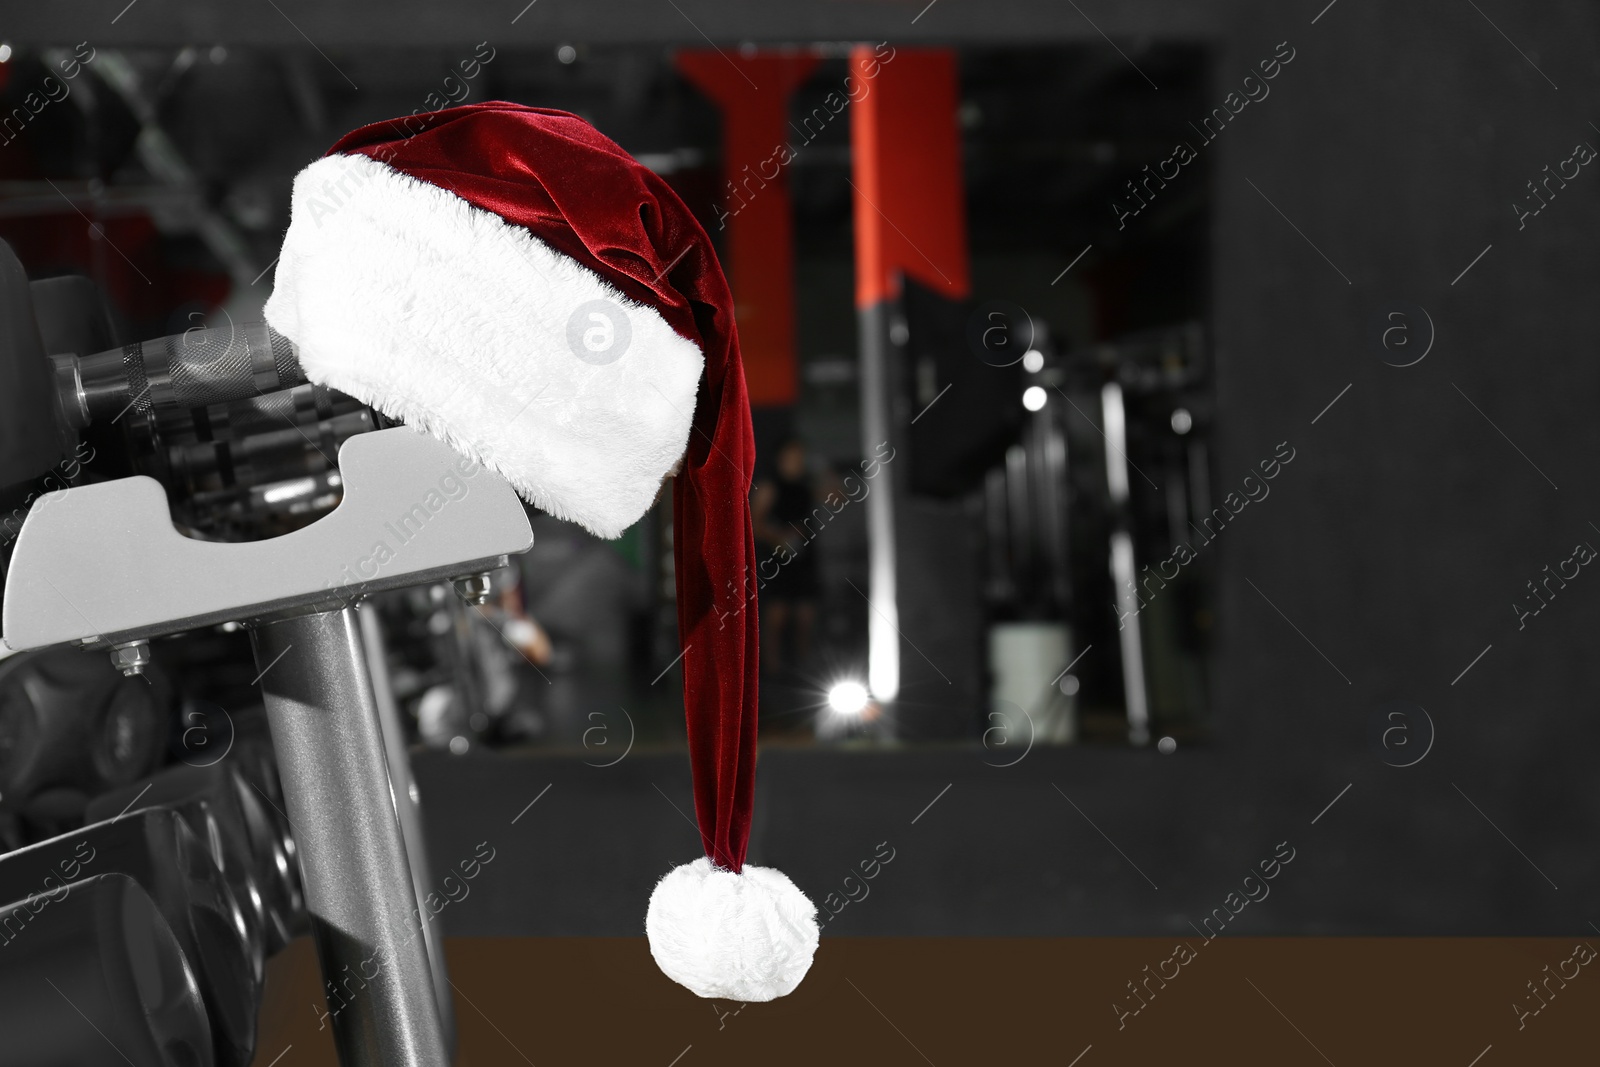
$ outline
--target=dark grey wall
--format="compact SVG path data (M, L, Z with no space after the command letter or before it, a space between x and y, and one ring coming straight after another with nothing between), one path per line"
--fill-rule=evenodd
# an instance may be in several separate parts
M1214 295L1222 485L1235 480L1285 439L1298 451L1266 501L1249 507L1222 538L1217 748L1252 766L1270 787L1262 802L1296 796L1314 782L1330 796L1354 776L1353 798L1383 806L1390 829L1376 841L1344 840L1368 879L1423 849L1436 834L1458 834L1505 885L1481 884L1473 867L1460 867L1456 896L1515 888L1506 918L1562 902L1579 921L1583 891L1595 889L1591 855L1600 813L1589 760L1600 737L1594 635L1600 627L1600 577L1586 569L1520 632L1511 602L1584 539L1600 547L1595 465L1600 368L1592 332L1599 276L1600 168L1590 165L1519 231L1512 200L1581 141L1600 146L1589 108L1596 82L1594 7L1565 4L1534 20L1527 9L1484 7L1527 58L1469 4L1373 5L1344 0L1313 25L1270 3L1243 12L1217 69L1219 93L1284 38L1298 50L1265 102L1247 107L1217 144ZM1361 760L1370 709L1390 697L1419 702L1437 725L1437 743L1425 762L1404 771ZM1423 306L1438 332L1431 353L1412 368L1386 367L1366 338L1369 317L1396 299ZM1350 391L1312 426L1312 421L1348 383ZM1530 868L1543 867L1559 892Z
M1485 786L1468 791L1561 888L1555 891L1453 791L1443 751L1405 772L1378 766L1366 752L1330 752L1292 777L1278 761L1215 749L1165 757L1154 752L1037 748L1011 767L1018 750L921 746L902 751L798 751L769 745L763 752L749 860L782 870L834 917L825 936L1047 936L1187 934L1234 893L1268 894L1223 925L1228 934L1552 935L1582 931L1596 881L1570 814L1541 829L1538 809L1551 798L1532 788L1524 802ZM681 752L634 752L611 768L560 756L426 755L418 760L439 898L458 896L440 915L451 936L637 936L655 879L698 855L687 760ZM484 841L496 857L469 885L445 877ZM1269 883L1244 883L1277 854L1293 856ZM867 881L860 865L892 855ZM1353 787L1322 814L1348 782Z

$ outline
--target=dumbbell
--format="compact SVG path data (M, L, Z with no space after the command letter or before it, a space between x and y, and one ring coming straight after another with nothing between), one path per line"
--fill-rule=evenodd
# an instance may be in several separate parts
M237 734L228 760L235 765L242 808L254 839L274 841L272 864L283 915L287 918L284 941L308 932L308 916L297 847L285 808L285 801L270 738L264 731L259 735L243 732ZM247 730L248 719L235 723L241 731Z
M0 801L18 805L45 787L70 787L88 795L135 781L149 772L158 760L171 708L170 687L159 667L141 678L124 678L100 657L91 661L67 648L13 656L0 662Z
M193 968L209 1018L216 1067L247 1067L255 1048L258 983L243 915L209 851L177 812L149 807L20 849L0 858L0 900L22 900L105 873L130 876L148 894Z
M216 1063L207 1013L194 972L162 912L136 880L124 874L108 873L84 879L59 890L45 891L0 908L0 1058L0 1067L209 1067Z
M232 765L221 762L207 766L171 765L148 779L100 795L88 803L84 818L90 823L114 818L135 803L142 807L165 808L177 812L201 841L206 844L245 915L252 940L260 949L252 954L258 962L286 945L294 918L289 891L281 872L288 866L280 839L258 807L248 815L245 808L252 798Z

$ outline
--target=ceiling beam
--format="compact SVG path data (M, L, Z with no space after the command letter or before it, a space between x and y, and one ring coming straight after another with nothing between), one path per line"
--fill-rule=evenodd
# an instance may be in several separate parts
M14 5L0 34L13 45L39 46L87 40L97 46L215 44L250 46L314 46L320 49L468 44L486 40L497 47L561 43L647 43L731 47L743 43L889 41L908 44L992 44L1102 41L1105 33L1126 50L1129 38L1198 39L1215 37L1231 25L1238 0L1085 0L1077 4L1048 0L826 0L779 4L751 3L746 0L470 0L385 0L381 3L344 0L254 0L224 3L202 0L59 0Z

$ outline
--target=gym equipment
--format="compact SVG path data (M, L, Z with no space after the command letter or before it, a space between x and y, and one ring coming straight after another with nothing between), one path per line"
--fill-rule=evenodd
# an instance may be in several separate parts
M72 451L75 440L70 428L57 414L59 409L51 364L47 361L35 315L35 308L25 272L9 246L0 241L0 354L7 358L0 358L0 491L23 484L48 472ZM9 511L16 504L2 492L0 500Z
M1070 633L1053 664L1041 662L1036 671L1039 694L1068 680L1080 721L1079 738L1142 745L1165 733L1194 739L1201 733L1205 706L1205 645L1211 616L1207 557L1173 571L1156 566L1197 536L1210 515L1210 371L1205 339L1197 324L1189 323L1059 352L1041 323L1035 366L1028 379L1046 392L1046 404L1026 414L1019 439L985 478L986 599L995 630L1011 623L1066 623ZM1103 650L1063 675L1081 648Z
M106 662L89 662L68 648L13 656L0 662L0 798L19 802L46 787L70 786L88 795L134 782L149 772L159 758L172 709L171 686L161 670L151 671L144 680L123 677Z
M245 918L206 847L175 811L143 809L11 852L0 860L0 900L22 900L101 873L125 875L136 881L153 902L193 970L206 1010L218 1067L247 1067L254 1051L261 945L251 943ZM0 971L0 981L13 982L27 973L9 961ZM25 929L15 943L24 943Z
M425 902L430 890L431 867L421 817L420 797L407 756L406 736L387 670L387 657L382 628L376 610L365 608L357 614L366 658L370 668L373 696L382 734L391 790L406 847L406 852L416 898L420 906ZM447 1045L453 1050L455 1044L455 1025L452 994L444 959L441 928L433 916L423 918L423 937L432 972L435 996Z
M434 926L423 922L418 904L427 870L398 722L384 710L387 686L373 682L378 644L355 608L370 593L448 581L474 603L487 593L482 576L532 545L532 533L522 503L508 483L428 436L396 426L350 399L304 384L292 347L263 324L228 325L106 352L52 354L51 397L63 426L87 432L124 422L134 474L46 493L33 501L10 556L1 615L5 646L18 651L68 645L109 652L114 666L130 676L150 670L160 638L225 623L250 629L282 787L282 813L292 828L310 920L328 988L331 1027L344 1064L418 1067L448 1062L453 1041L447 982ZM239 821L219 786L176 771L164 782L161 807L123 816L192 821L206 830ZM255 976L269 912L263 897L253 924L239 916L245 978ZM229 878L236 888L250 884L241 853ZM219 842L214 851L229 871L228 848Z
M287 865L280 836L261 810L261 801L233 767L221 762L208 766L171 765L146 781L101 794L87 805L85 818L91 822L114 818L135 804L147 808L163 808L178 813L211 854L244 914L251 940L261 942L263 960L287 944L296 921L297 887L285 876Z
M196 978L167 920L138 882L124 874L101 874L52 892L41 892L0 909L0 933L9 965L0 972L0 1067L211 1067L215 1062L208 1019Z

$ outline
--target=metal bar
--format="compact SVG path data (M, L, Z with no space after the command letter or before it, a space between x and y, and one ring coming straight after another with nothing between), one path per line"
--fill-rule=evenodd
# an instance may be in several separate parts
M404 837L395 809L379 712L355 610L347 608L271 622L251 631L289 819L295 833L307 902L324 978L329 1022L343 1067L439 1067L449 1062Z
M420 797L411 769L405 731L389 678L382 626L376 610L369 602L357 611L383 737L396 812L404 839L416 896L419 902L425 901L429 891L431 866L421 812ZM446 1046L453 1056L457 1046L453 999L439 924L429 917L423 921L424 941L430 963L435 995Z
M900 646L896 581L895 472L885 465L880 470L874 492L866 497L868 580L869 687L874 697L883 702L894 701L900 685ZM872 455L879 445L899 439L893 416L892 362L895 357L889 330L890 308L884 301L857 310L861 368L861 416L863 455Z
M1108 486L1116 524L1111 536L1109 565L1117 602L1121 659L1123 670L1128 737L1131 744L1141 746L1148 743L1150 734L1150 713L1147 688L1145 659L1142 647L1140 614L1143 606L1137 591L1137 571L1132 530L1132 509L1129 503L1130 481L1126 451L1128 444L1122 389L1112 381L1102 387L1102 416L1107 447L1105 454Z

